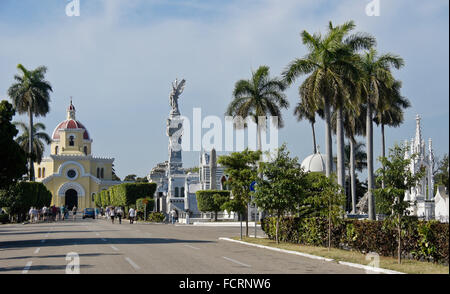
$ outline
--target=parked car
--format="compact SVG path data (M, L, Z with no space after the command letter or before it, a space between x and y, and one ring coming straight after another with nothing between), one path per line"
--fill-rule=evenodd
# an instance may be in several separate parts
M85 208L83 211L82 217L83 219L87 218L91 218L95 219L95 212L94 208Z

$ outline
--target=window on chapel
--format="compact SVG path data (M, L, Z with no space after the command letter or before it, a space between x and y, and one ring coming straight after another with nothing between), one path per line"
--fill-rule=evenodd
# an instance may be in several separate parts
M74 146L74 136L70 136L69 139L69 146Z

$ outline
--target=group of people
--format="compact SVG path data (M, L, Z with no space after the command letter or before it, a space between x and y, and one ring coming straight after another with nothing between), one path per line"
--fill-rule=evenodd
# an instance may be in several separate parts
M107 207L106 210L106 216L108 220L109 218L113 224L115 219L117 217L118 220L120 225L124 216L124 210L119 206L117 207ZM128 218L130 222L130 224L133 224L136 218L137 212L137 210L133 208L130 208L128 212Z
M69 210L67 206L68 205L64 206L58 207L54 205L49 207L45 206L40 209L33 207L31 207L28 213L29 215L29 219L31 223L35 223L39 221L59 221L67 219L69 216ZM77 207L75 205L72 210L71 209L74 221L76 216L77 211Z

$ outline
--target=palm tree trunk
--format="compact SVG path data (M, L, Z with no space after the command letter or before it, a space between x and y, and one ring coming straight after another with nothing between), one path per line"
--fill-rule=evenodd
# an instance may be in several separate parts
M382 157L385 157L385 138L384 125L385 124L381 123L382 142ZM383 179L381 184L383 189L385 188L385 184ZM383 172L385 168L383 164Z
M375 220L375 206L373 194L373 187L374 189L373 180L373 174L374 170L373 163L373 132L372 113L372 109L370 101L367 104L366 128L366 135L367 155L368 183L368 216L370 220Z
M398 224L397 228L398 238L398 264L401 264L401 217L399 213L398 218Z
M31 111L31 105L28 110L29 118L29 181L34 181L34 169L32 155L33 147L32 149L33 143L33 114Z
M342 109L338 107L337 112L337 124L336 128L337 138L337 177L338 183L342 188L345 193L345 176L344 155L344 135L343 128L342 113Z
M313 150L315 155L317 152L317 148L316 139L315 132L314 123L311 123L312 128L313 140L313 147L314 149Z
M355 159L354 148L355 143L353 139L350 139L350 169L351 189L352 209L352 214L356 213L356 184L355 165Z
M326 121L325 129L325 133L326 155L326 176L330 178L332 171L333 158L332 151L332 146L331 125L330 106L327 99L325 99L324 108L325 121Z

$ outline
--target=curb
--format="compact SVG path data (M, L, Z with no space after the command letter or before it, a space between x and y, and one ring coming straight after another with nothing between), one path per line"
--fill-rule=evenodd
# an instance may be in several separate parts
M221 222L223 223L217 222L193 222L192 226L196 226L215 227L239 227L241 223L237 222ZM254 228L254 223L252 224L249 223L249 229ZM261 225L257 224L257 228L261 228Z
M362 269L369 271L378 273L391 274L404 274L406 273L386 269L369 266L348 262L341 261L337 261L333 259L323 257L304 253L272 247L267 246L263 245L255 244L223 237L219 237L219 240L227 241L260 248L291 254L297 255L313 259L321 260L330 262L333 261L337 262L339 264L351 267Z
M309 258L327 261L333 261L333 259L326 258L318 256L308 254L299 252L293 251L277 248L267 246L256 244L254 244L242 241L235 240L228 238L220 237L219 240L229 241L255 247L267 249L280 252L286 253L293 254Z
M338 261L338 263L344 265L357 268L363 269L367 271L371 271L379 273L392 274L406 274L406 273L380 268L369 266L358 264L347 262L342 261Z

